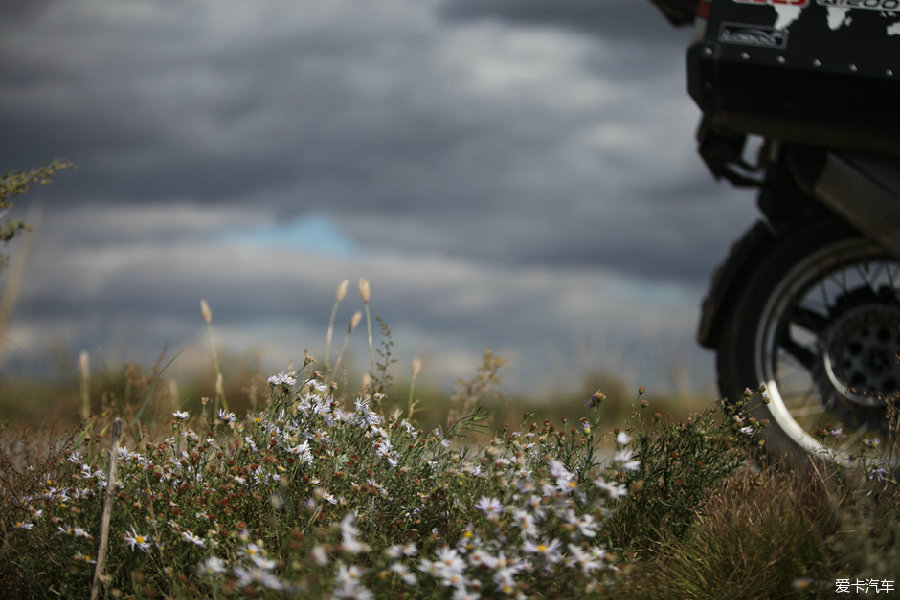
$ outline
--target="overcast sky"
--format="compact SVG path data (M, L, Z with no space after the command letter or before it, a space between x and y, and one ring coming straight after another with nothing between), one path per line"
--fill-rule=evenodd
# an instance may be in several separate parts
M340 331L361 303L354 289L358 276L372 281L372 312L389 322L403 373L416 355L424 359L423 376L444 383L472 375L485 346L510 359L506 388L546 390L586 369L610 369L647 386L670 383L676 367L689 368L698 381L711 381L711 356L696 349L694 333L708 278L730 244L753 221L753 197L713 182L695 151L693 135L699 115L685 91L684 53L691 31L672 28L649 2L633 0L190 0L29 0L0 6L0 170L25 169L67 156L79 167L18 202L17 210L40 204L44 211L0 361L2 372L41 372L60 351L74 360L81 349L112 365L128 360L150 364L163 347L186 350L182 363L209 368L208 337L198 306L202 298L212 305L218 343L227 350L261 356L268 369L279 369L308 350L321 356L335 287L344 278L354 281L337 317ZM364 335L355 335L351 345L360 360L369 358Z

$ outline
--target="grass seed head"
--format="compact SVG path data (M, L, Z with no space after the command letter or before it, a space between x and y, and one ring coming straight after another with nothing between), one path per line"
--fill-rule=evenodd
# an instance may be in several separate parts
M368 304L371 296L371 290L369 281L363 278L359 278L359 290L362 301L363 300L364 304Z
M349 283L349 279L344 279L338 286L336 290L335 297L335 302L340 303L346 296L348 289Z
M362 311L357 311L352 315L348 330L348 334L352 332L361 320L363 315Z
M206 300L201 300L200 304L201 306L201 313L205 322L210 325L212 321L212 311L209 305Z

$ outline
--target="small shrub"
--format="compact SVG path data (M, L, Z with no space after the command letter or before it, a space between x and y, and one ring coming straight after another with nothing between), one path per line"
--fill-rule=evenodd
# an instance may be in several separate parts
M696 521L699 508L717 484L726 480L748 459L748 450L759 424L749 422L742 412L745 403L734 407L719 401L702 413L677 423L664 422L661 414L655 413L651 424L641 429L634 423L625 430L623 439L634 439L634 450L620 449L616 456L634 459L638 467L622 472L621 482L635 490L610 522L609 527L613 542L636 553L653 547L668 536L683 536ZM649 404L640 397L635 420L645 420Z

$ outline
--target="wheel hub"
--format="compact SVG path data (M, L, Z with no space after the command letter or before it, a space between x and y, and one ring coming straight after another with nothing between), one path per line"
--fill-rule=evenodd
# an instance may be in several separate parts
M875 408L885 406L885 398L900 391L900 320L900 307L888 304L868 304L848 310L835 321L825 337L822 357L825 376L840 398L858 407Z

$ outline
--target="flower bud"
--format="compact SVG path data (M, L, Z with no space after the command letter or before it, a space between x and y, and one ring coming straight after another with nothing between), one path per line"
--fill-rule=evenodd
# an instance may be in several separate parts
M421 369L422 364L421 359L417 358L412 361L412 380L416 380L417 376Z

